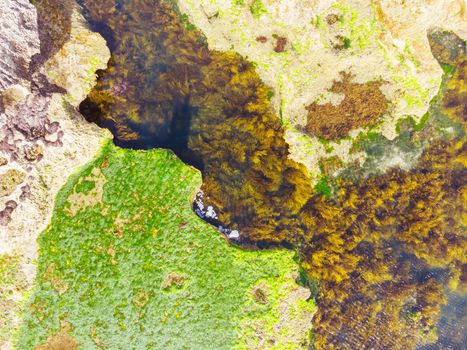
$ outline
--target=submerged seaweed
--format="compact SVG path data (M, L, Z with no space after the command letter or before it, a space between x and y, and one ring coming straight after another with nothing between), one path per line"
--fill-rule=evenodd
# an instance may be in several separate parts
M139 148L166 147L173 149L181 158L202 170L204 200L215 212L210 218L229 232L240 232L243 241L293 244L299 250L302 264L308 275L308 284L317 290L318 313L314 320L315 346L319 349L412 349L424 343L443 348L443 336L436 334L442 306L447 303L446 294L465 295L466 248L464 203L467 195L465 184L465 140L463 132L448 132L453 125L462 130L465 114L461 103L465 89L460 81L465 73L465 42L450 60L445 79L446 93L430 111L431 119L423 125L407 126L413 131L409 135L411 144L416 144L422 154L412 170L392 169L383 175L357 176L352 180L344 177L333 180L332 189L326 179L313 189L303 166L289 159L283 130L269 103L271 92L260 80L253 66L237 54L209 50L202 36L194 27L187 24L171 4L161 1L85 1L88 17L109 41L113 56L108 70L100 73L99 83L80 108L88 118L113 130L118 145ZM370 111L361 123L373 123L386 108L386 102L378 92L380 83L375 82L370 87L380 99L376 109ZM328 136L343 136L350 126L344 125Z
M107 71L102 72L97 86L81 106L81 111L102 126L109 126L116 136L116 144L136 148L166 147L174 150L181 159L200 168L204 174L202 190L205 194L205 201L216 209L220 223L229 229L242 231L244 239L280 242L291 238L290 233L294 231L297 237L303 235L303 224L297 215L313 192L304 167L288 158L288 149L279 120L274 115L269 99L271 91L260 80L253 66L237 54L210 51L198 31L186 29L175 10L167 2L157 2L157 7L146 1L119 2L119 13L115 15L116 1L89 2L86 7L92 20L106 25L118 39L112 42L113 58Z

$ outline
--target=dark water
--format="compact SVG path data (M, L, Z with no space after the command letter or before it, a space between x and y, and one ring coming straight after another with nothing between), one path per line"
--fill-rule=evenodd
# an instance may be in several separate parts
M284 140L284 131L269 102L272 91L262 83L253 66L235 53L210 51L202 35L179 14L177 8L166 2L138 0L129 1L97 1L83 1L85 13L92 26L105 37L112 52L112 58L106 71L99 72L99 83L80 107L87 119L111 130L118 146L139 149L161 147L171 149L184 161L200 169L203 175L202 193L195 199L195 211L238 243L284 244L297 250L303 269L302 281L315 292L319 309L313 324L316 348L324 349L465 349L465 320L467 268L465 257L466 237L461 221L464 210L465 173L461 156L466 153L463 134L436 141L426 149L415 169L407 173L397 169L354 182L344 178L337 181L339 192L329 199L311 189L304 167L288 159L288 147ZM457 39L444 34L429 39L442 64L448 50L448 63L458 70L445 79L452 81L461 80L460 74L465 71L465 49L456 49ZM449 100L441 98L431 120L450 120L462 129L462 88L451 86L444 91ZM418 138L431 138L438 125L429 122L421 132L410 129L405 136L413 142Z

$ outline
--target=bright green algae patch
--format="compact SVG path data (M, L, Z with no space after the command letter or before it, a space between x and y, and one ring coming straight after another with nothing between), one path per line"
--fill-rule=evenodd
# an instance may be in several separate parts
M230 245L216 231L193 213L190 200L202 183L198 171L185 165L171 153L165 150L135 151L120 149L108 143L98 158L72 177L59 193L50 227L39 237L40 252L36 285L18 342L18 349L32 349L59 334L60 324L69 325L69 335L77 341L82 349L104 348L111 349L241 349L268 342L263 348L286 349L306 346L314 303L306 300L310 292L295 283L293 253L285 250L245 251Z

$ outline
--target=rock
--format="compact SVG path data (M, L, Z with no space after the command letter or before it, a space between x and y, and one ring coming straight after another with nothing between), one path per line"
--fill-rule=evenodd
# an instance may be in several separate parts
M16 84L9 87L3 91L2 95L2 99L1 103L2 103L4 109L8 109L8 108L16 105L26 97L29 93L29 91L24 87L18 84Z
M21 293L32 286L35 275L35 265L31 262L37 258L36 237L48 224L57 191L71 173L91 159L104 141L109 138L109 133L85 121L75 108L86 95L96 79L95 70L105 68L110 55L103 38L88 29L74 1L42 0L38 6L40 14L29 0L2 0L0 6L0 100L0 166L5 166L9 158L8 170L0 175L0 254L18 254L20 270L25 271L26 285L21 287ZM8 319L5 332L0 334L0 349L12 349L11 331L17 327L21 317L17 315ZM13 304L7 304L5 312L18 314L23 309L24 301L19 297Z
M91 32L87 27L81 14L77 11L73 11L70 19L71 23L70 36L68 41L64 43L54 56L47 61L44 66L45 73L49 81L63 88L67 91L67 101L74 106L78 106L83 101L87 94L94 84L96 79L96 71L101 68L106 61L102 59L109 55L109 51L103 38L97 33Z
M39 145L36 144L36 145L26 147L25 150L25 158L29 161L34 161L40 159L43 155L43 148Z
M2 16L0 23L0 92L12 85L19 83L23 80L28 80L29 65L33 55L39 52L39 40L37 26L37 18L35 9L29 0L3 0L0 4L0 12Z

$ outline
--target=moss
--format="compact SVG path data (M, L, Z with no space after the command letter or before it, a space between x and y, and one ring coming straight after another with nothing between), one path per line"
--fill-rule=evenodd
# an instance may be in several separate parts
M337 10L341 13L339 23L339 27L349 33L348 39L349 43L356 43L353 45L361 50L364 50L370 48L376 40L378 36L382 31L375 18L370 18L368 19L360 16L356 10L350 7L344 2L335 2L331 7Z
M441 66L443 70L444 74L451 75L453 75L455 72L455 67L448 64L441 64Z
M194 24L189 21L188 15L184 14L183 13L180 17L181 21L185 26L186 29L189 30L197 30L197 28Z
M347 49L351 47L351 39L347 38L344 38L343 42L343 46L346 50Z
M248 252L229 245L211 226L205 223L192 212L190 200L201 184L200 173L185 165L170 152L164 150L138 151L122 150L108 143L96 159L70 178L58 195L51 224L39 237L40 253L36 286L19 340L18 349L30 349L45 343L58 344L62 340L88 348L124 348L129 344L138 344L141 348L162 349L176 349L191 348L218 349L245 348L246 338L235 331L247 319L253 323L272 319L271 328L280 317L279 297L283 297L284 285L298 289L290 273L295 265L291 252L277 250ZM92 173L101 173L106 177L102 202L93 203L72 215L67 211L68 201ZM251 309L248 303L250 292L260 283L266 283L268 307ZM56 288L57 284L68 288Z
M76 185L76 193L87 193L96 187L95 181L84 180L82 181Z

